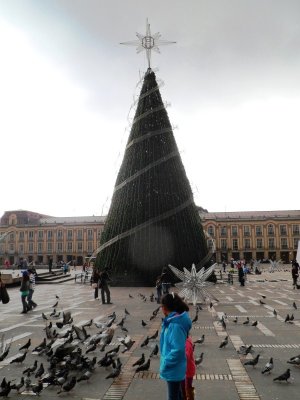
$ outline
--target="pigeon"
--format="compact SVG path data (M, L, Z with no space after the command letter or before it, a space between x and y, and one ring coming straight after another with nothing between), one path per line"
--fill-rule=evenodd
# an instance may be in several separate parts
M111 379L111 378L113 379L119 376L121 372L121 367L119 368L114 369L112 373L105 377L107 378L104 379Z
M156 331L153 335L149 337L149 340L155 340L158 336L158 330L156 330Z
M253 366L253 368L256 366L259 360L260 354L258 354L254 359L246 361L245 363L244 361L244 365L249 365Z
M121 325L121 330L127 333L128 333L128 329L126 327L122 326Z
M2 389L6 387L7 386L7 382L5 376L2 381L0 386L1 388Z
M9 381L5 387L0 391L0 397L8 397L8 393L9 394L11 390L10 381Z
M243 345L243 347L242 345L238 351L238 353L244 355L249 355L247 354L252 353L252 347L253 347L252 345L246 346Z
M210 309L213 307L213 303L211 301L209 305Z
M107 356L110 357L115 357L118 353L120 349L120 345L118 345L118 346L111 350L106 353Z
M236 316L233 320L234 323L236 324L238 321L238 317Z
M147 323L142 320L142 322L141 322L143 327L147 326Z
M85 355L86 354L87 354L96 350L97 346L97 344L95 343L91 345L87 348Z
M202 352L199 357L195 359L195 363L197 367L198 366L202 363L204 355L204 353Z
M143 352L142 355L132 366L134 366L132 367L139 366L145 363L145 357Z
M285 322L285 323L290 321L290 317L288 313L287 315L284 322Z
M276 318L277 316L277 312L274 308L273 313L273 314Z
M23 350L27 350L31 345L31 340L29 337L29 340L25 343L27 344L25 344L21 347L20 347L19 351Z
M37 368L37 364L38 362L39 361L35 360L34 364L31 366L27 368L23 371L23 374L33 373Z
M224 330L226 330L226 324L224 319L222 316L221 323L221 324Z
M57 299L61 298L57 295L55 295L56 299Z
M22 356L18 356L9 362L11 363L9 364L17 363L21 363L25 360L27 353L27 351L25 351L24 354L20 355Z
M272 370L274 366L273 359L271 356L270 360L265 366L261 372L263 374L267 373L271 373Z
M151 353L149 357L152 358L152 357L157 355L159 350L159 348L157 344L156 344Z
M288 380L290 377L290 369L287 369L286 372L285 372L277 377L273 379L273 381L277 381L281 382L284 381L288 382Z
M125 313L126 315L130 315L130 314L126 308L125 309Z
M82 376L77 379L77 382L84 381L88 381L92 375L92 371L90 370L86 370L83 374Z
M260 299L259 301L261 305L264 305L267 304Z
M116 318L116 315L115 310L113 313L107 316L107 318Z
M37 346L31 351L33 352L38 352L42 349L46 347L46 338L44 338L44 340Z
M17 383L12 385L11 388L11 389L16 390L17 390L18 393L20 390L24 385L24 377L22 377L20 381Z
M266 299L266 296L264 295L260 296L265 299Z
M93 323L93 319L92 318L89 322L81 326L84 327L91 327Z
M297 306L295 302L293 302L293 307L296 311L297 310Z
M129 298L135 298L130 294L129 294Z
M196 314L192 321L192 323L194 323L198 321L198 314Z
M43 389L43 384L41 380L39 380L38 384L33 386L32 385L32 390L35 394L39 396Z
M300 355L297 356L290 358L291 359L287 361L287 363L298 366L300 366Z
M220 349L225 348L227 346L228 342L228 336L226 336L224 340L223 340L219 346Z
M66 382L62 387L61 390L60 390L56 393L59 394L63 392L69 392L75 387L76 383L76 377L74 376L72 376L70 381Z
M41 363L40 366L35 375L35 378L39 378L43 375L45 371L44 368L43 363Z
M119 323L118 322L117 326L123 327L125 320L124 316Z
M291 314L290 319L290 321L294 321L294 314Z
M201 337L202 338L200 338L193 342L195 344L203 344L205 339L205 335L203 333Z
M258 323L258 321L254 321L252 324L253 327L257 327Z
M142 342L141 347L144 347L148 345L149 341L149 337L147 336L145 340Z
M42 319L48 321L48 319L44 313L42 313Z
M58 300L52 307L52 308L56 308L58 304Z
M136 369L136 373L139 372L145 371L149 370L150 364L150 358L149 358L146 363L140 366Z

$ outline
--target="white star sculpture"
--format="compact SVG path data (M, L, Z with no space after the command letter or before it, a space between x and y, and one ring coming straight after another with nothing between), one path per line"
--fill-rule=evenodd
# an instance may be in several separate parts
M139 53L144 50L146 51L147 58L148 62L148 66L150 69L151 57L151 51L156 51L154 52L160 53L159 46L164 45L168 45L176 43L176 42L161 39L161 34L158 32L153 35L151 33L150 25L147 19L146 24L146 33L145 35L138 33L136 33L138 40L119 43L123 45L127 45L136 46L137 48L137 53Z
M213 285L213 283L206 281L213 272L216 265L216 263L207 269L202 268L197 272L194 263L192 266L191 271L189 271L185 268L181 271L170 264L169 267L171 270L182 282L175 284L176 287L180 289L179 295L192 302L195 307L199 298L205 302L207 298L217 301L219 300L207 291L206 287Z

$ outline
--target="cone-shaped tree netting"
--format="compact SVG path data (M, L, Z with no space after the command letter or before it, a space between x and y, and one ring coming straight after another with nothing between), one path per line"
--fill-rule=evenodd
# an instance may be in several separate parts
M116 182L110 208L100 242L99 252L97 256L96 264L98 268L109 267L116 284L136 284L153 285L157 276L161 274L161 269L170 263L179 268L186 267L190 269L192 264L201 261L208 253L206 242L198 212L194 203L192 191L181 160L166 110L162 101L158 85L153 71L149 68L145 76L130 134Z

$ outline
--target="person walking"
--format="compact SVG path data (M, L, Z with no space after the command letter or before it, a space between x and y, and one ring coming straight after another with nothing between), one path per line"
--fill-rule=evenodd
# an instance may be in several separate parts
M30 285L29 276L27 271L23 271L23 273L20 290L21 294L21 298L23 309L21 313L21 314L25 314L27 313L29 308L28 304L26 300L28 295L29 295L29 289Z
M192 325L191 321L187 312L189 309L188 305L179 297L179 295L172 292L163 296L161 303L162 311L165 317L162 323L162 327L160 339L160 350L161 354L160 363L160 377L165 380L166 380L168 389L168 400L183 400L183 395L181 386L184 379L185 379L187 366L186 355L186 341Z
M298 263L294 262L293 261L292 269L292 273L293 285L293 289L296 289L297 285L297 281L299 274Z
M36 270L34 269L30 269L28 270L29 276L29 292L27 300L28 300L28 310L30 310L33 308L37 307L37 304L32 300L33 294L35 290L35 286Z
M194 356L194 345L191 336L188 336L186 343L185 350L187 362L187 366L185 380L183 380L181 386L184 400L194 400L195 398L195 389L193 386L193 378L195 374L196 370L196 366Z
M98 269L95 266L93 269L93 273L91 279L92 288L94 288L94 298L95 300L98 299L99 285L99 281L100 277Z
M100 282L99 282L101 289L101 296L102 304L112 304L110 300L110 291L108 286L108 282L112 281L111 280L108 273L108 269L106 266L103 271L100 274ZM105 300L105 296L106 294L106 298Z

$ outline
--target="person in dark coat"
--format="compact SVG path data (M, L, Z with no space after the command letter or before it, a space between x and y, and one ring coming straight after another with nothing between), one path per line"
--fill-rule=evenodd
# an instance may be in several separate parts
M112 304L110 300L110 291L108 286L108 282L112 281L111 280L108 273L108 268L106 267L100 274L100 280L101 292L101 296L102 304ZM105 296L106 294L106 298L105 300Z
M238 267L238 273L239 281L241 286L245 286L245 281L243 268L241 264L242 263L239 263L237 269Z
M95 267L94 266L93 273L91 278L91 282L93 289L94 287L94 299L98 299L99 283L100 275L98 269Z
M292 272L291 270L292 274L293 284L293 289L296 289L297 285L297 281L299 274L299 272L298 263L294 262L292 266Z

